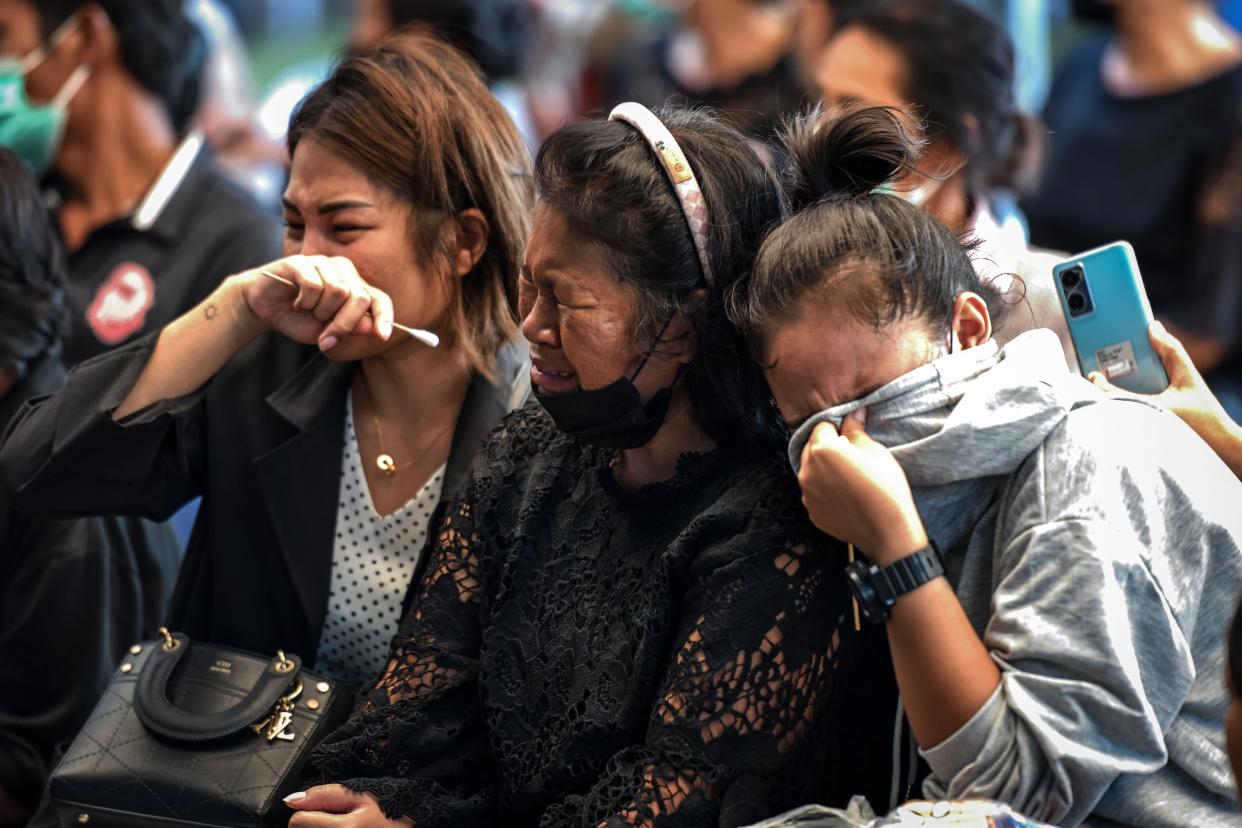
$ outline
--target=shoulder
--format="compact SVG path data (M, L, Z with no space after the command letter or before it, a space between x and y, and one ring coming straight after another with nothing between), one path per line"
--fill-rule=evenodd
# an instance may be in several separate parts
M803 505L796 478L782 457L762 455L736 460L728 470L715 501L692 522L690 531L697 531L700 537L717 539L698 555L696 566L699 570L757 561L786 561L807 555L814 570L829 565L835 553L844 549L840 542L823 534L811 523Z
M535 474L546 474L563 464L574 452L577 442L559 430L537 400L531 398L522 406L507 414L490 434L473 461L466 497L477 504L497 499L503 490L515 491L525 489L525 481Z
M749 525L760 528L776 525L809 525L801 500L801 493L795 476L784 457L777 454L761 453L736 461L728 472L717 504L718 508L736 513Z
M1044 445L1045 457L1057 459L1072 469L1080 465L1091 473L1143 473L1150 469L1175 474L1183 468L1198 466L1204 458L1216 458L1210 449L1179 419L1167 411L1143 399L1126 395L1113 396L1088 390L1086 400L1070 408L1063 420L1050 434ZM1079 385L1085 381L1074 378Z
M1071 521L1136 538L1141 545L1153 546L1199 528L1218 527L1235 540L1242 539L1238 505L1242 502L1242 485L1203 441L1175 416L1141 399L1103 396L1073 408L1015 474L1012 488L1027 524L1051 521Z
M506 415L488 439L485 452L489 458L498 460L516 456L531 456L555 443L568 443L573 441L557 428L554 422L537 400L529 399L525 404Z

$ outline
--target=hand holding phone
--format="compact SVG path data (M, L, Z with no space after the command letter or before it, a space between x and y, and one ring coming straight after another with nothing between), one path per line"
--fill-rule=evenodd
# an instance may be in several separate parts
M1169 387L1151 399L1185 422L1214 450L1236 475L1242 478L1242 427L1232 419L1214 395L1190 358L1181 342L1156 321L1149 329L1149 338L1165 369L1170 381ZM1099 372L1089 375L1088 379L1105 391L1112 392L1119 391Z

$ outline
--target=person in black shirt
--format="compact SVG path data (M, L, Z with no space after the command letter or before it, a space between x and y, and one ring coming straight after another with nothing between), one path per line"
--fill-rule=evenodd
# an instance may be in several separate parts
M1242 408L1242 369L1237 331L1242 322L1242 39L1224 23L1207 0L1171 2L1115 1L1076 4L1109 14L1116 27L1109 37L1089 42L1066 62L1055 82L1045 114L1049 135L1045 174L1036 193L1024 203L1033 243L1074 253L1124 238L1133 244L1154 311L1177 336L1235 417Z
M47 135L49 144L28 155L48 164L43 174L69 256L70 333L63 355L69 366L163 326L205 297L228 275L279 256L279 223L218 172L198 133L183 133L196 108L205 50L204 40L178 0L96 0L13 0L0 5L0 55L21 60L25 94L33 104L62 107L62 128Z
M288 798L296 813L289 826L458 826L741 825L826 796L832 774L827 761L842 665L855 649L840 545L810 528L779 446L778 430L758 368L724 314L724 298L750 266L764 231L781 215L780 188L740 133L705 112L664 108L658 116L627 103L619 119L565 126L546 141L535 164L540 199L519 285L524 334L530 343L537 401L510 416L477 458L469 483L448 512L418 597L399 628L385 673L363 696L351 719L314 752L309 779L327 783Z
M21 513L0 493L0 826L20 825L36 803L53 763L57 744L72 737L87 718L127 646L153 633L167 606L180 554L170 530L132 517L55 517ZM56 392L66 380L58 343L64 316L64 262L50 220L39 199L35 181L14 154L0 148L0 434L27 400Z

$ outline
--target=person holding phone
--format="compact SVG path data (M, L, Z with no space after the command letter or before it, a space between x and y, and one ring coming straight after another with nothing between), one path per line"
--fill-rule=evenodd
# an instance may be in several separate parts
M922 789L930 798L995 798L1038 820L1072 828L1086 821L1123 825L1235 823L1240 817L1224 742L1226 621L1242 589L1242 484L1187 427L1157 406L1137 398L1108 396L1068 371L1054 335L1032 330L998 348L992 322L1004 306L979 278L960 243L944 226L911 205L875 189L911 162L911 143L892 111L872 108L852 111L834 120L802 119L788 135L794 216L767 237L735 316L751 333L781 413L794 433L788 448L810 517L824 532L854 544L863 558L846 571L864 615L885 627L905 712L930 773Z
M203 498L166 625L193 638L261 653L292 652L336 680L357 684L380 672L439 506L458 489L483 438L525 395L525 350L516 340L516 281L533 199L529 157L516 130L466 57L436 39L410 34L350 56L300 105L287 134L293 170L284 197L286 258L227 278L207 299L159 332L78 366L61 392L29 403L15 418L0 449L0 478L18 507L62 514L137 514L163 519L197 494ZM435 330L441 343L434 349L396 328L397 323Z
M1242 427L1226 411L1194 364L1184 345L1159 322L1155 320L1149 328L1149 342L1162 363L1169 380L1169 387L1162 392L1151 397L1152 401L1162 406L1183 420L1206 442L1236 475L1242 478ZM1088 378L1101 388L1112 393L1128 393L1116 387L1100 372L1092 372Z
M1197 366L1234 418L1242 415L1242 353L1237 336L1242 318L1242 272L1237 255L1242 206L1242 37L1221 16L1219 3L1208 0L1072 0L1077 16L1103 25L1065 58L1056 76L1043 115L1047 128L1045 163L1038 186L1023 201L1034 243L1065 251L1082 251L1125 238L1133 244L1155 314L1183 343Z

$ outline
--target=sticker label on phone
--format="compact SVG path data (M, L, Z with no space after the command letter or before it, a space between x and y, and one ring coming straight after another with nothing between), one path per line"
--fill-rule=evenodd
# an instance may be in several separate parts
M1096 350L1095 355L1100 370L1110 381L1137 372L1138 368L1136 356L1131 342L1127 340L1117 344Z

